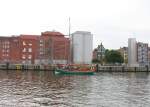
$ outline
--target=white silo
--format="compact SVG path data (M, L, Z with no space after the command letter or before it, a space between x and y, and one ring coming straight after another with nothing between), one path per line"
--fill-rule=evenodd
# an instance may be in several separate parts
M92 36L91 32L83 31L76 31L76 32L72 34L72 41L73 57L73 63L78 64L90 64L92 60L92 56L93 44L93 34Z
M137 59L137 43L135 38L129 38L128 41L128 64L131 68L132 67L138 66Z

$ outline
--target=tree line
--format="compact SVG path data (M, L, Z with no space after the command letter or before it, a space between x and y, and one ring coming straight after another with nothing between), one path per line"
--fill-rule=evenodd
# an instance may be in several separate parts
M104 54L105 57L99 60L97 59L93 59L92 62L95 63L108 64L120 64L124 62L124 59L119 51L113 50L108 50L108 48L105 52L105 56Z

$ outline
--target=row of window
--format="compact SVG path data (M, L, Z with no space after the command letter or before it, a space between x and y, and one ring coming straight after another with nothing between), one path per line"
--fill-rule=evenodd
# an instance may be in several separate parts
M23 48L22 52L32 52L32 48Z
M2 56L7 56L8 58L9 54L2 54Z
M8 41L1 41L0 43L5 45L9 45L11 43Z
M32 55L27 55L29 56L23 55L22 54L22 59L32 59Z
M8 45L2 45L2 48L6 48L4 49L9 48L11 47Z
M23 46L30 45L28 46L32 46L32 43L26 43L24 40L23 42Z
M8 49L3 49L2 52L6 52L6 53L11 51Z

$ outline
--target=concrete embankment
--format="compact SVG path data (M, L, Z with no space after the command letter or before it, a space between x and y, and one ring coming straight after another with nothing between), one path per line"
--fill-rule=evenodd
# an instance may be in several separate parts
M34 70L38 71L36 70L43 71L51 71L56 70L54 69L58 66L54 65L37 65L33 64L31 65L30 63L30 65L14 64L0 64L0 70ZM119 66L103 66L98 65L94 66L96 67L96 72L150 72L150 67L146 66L147 67L135 67Z
M150 67L147 66L143 67L132 67L118 66L98 66L97 68L97 72L150 72Z
M0 64L0 70L40 70L51 71L55 69L57 67L54 65L29 65L15 64Z

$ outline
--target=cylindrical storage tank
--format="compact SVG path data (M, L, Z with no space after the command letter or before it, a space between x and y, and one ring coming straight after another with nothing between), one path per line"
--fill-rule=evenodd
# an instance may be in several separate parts
M128 64L130 67L134 67L137 66L137 46L136 39L134 38L129 38L128 41Z
M90 32L82 31L76 31L76 32L72 34L72 44L73 54L72 52L73 58L73 63L78 64L90 64L92 60L92 56L93 44L93 36Z

